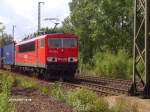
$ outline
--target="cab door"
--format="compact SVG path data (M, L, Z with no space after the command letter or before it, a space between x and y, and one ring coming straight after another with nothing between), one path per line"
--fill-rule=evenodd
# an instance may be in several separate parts
M46 59L45 48L45 37L38 40L38 49L37 54L38 52L38 58L37 56L38 60L38 66L42 68L45 68L46 66L46 61L45 57Z

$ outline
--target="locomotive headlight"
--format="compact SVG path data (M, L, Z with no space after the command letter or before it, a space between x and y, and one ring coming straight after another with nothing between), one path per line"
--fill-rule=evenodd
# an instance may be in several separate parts
M68 62L77 62L78 60L78 59L74 57L70 57L69 59L68 57Z
M48 57L47 60L49 62L57 62L57 58L55 57Z

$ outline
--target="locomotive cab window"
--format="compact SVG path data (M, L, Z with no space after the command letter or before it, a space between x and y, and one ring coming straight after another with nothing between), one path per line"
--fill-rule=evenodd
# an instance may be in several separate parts
M45 45L45 43L44 38L40 40L40 46L42 49Z
M62 42L61 38L49 38L48 41L48 46L51 48L58 48L62 47Z
M77 46L77 39L75 38L64 38L63 41L63 47L66 48L76 48Z
M19 46L19 52L21 53L26 52L30 52L35 50L35 42L34 41L32 42L20 45Z

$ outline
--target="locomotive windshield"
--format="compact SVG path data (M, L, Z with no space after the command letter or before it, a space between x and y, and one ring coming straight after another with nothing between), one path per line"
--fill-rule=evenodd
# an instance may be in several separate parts
M48 42L48 46L51 48L58 48L62 47L62 42L61 38L49 38Z
M63 41L63 47L66 48L73 48L77 47L77 39L73 38L64 38Z
M77 47L77 39L75 38L49 38L48 42L48 46L51 48L61 48L59 47L64 48L73 48Z

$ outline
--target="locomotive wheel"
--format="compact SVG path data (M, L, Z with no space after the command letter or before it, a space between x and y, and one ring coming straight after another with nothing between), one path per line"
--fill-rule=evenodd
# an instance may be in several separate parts
M40 79L44 79L43 72L43 70L39 70L37 73L38 78Z
M63 73L62 77L64 81L70 81L74 79L75 73L74 71L67 71Z
M60 71L57 71L54 70L50 71L49 75L51 80L59 80L60 78Z
M50 80L49 73L46 69L43 73L43 76L45 80Z

